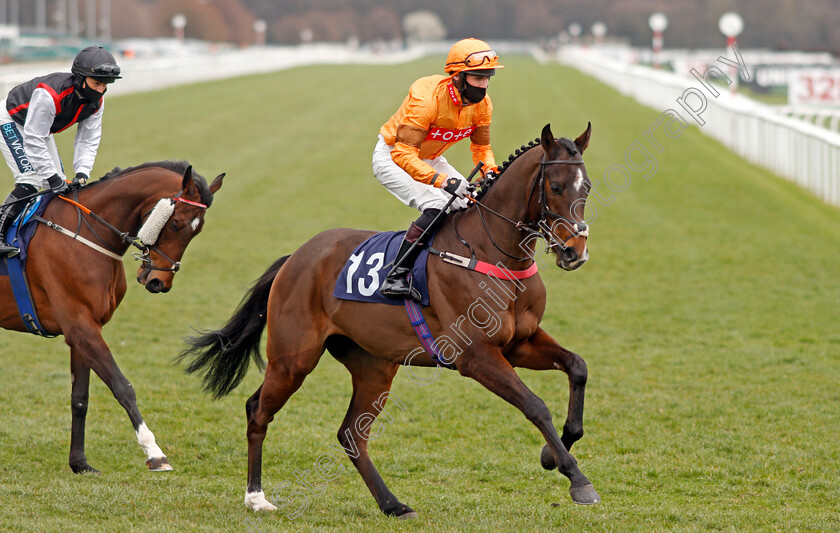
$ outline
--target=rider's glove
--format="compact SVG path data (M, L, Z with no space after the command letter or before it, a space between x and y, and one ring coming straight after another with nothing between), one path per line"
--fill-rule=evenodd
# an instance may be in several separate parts
M88 179L88 175L82 172L78 172L72 182L70 183L69 188L70 191L76 190L80 188L85 185Z
M63 179L56 173L46 179L50 188L54 193L59 194L66 192L68 189L68 183Z
M464 198L472 186L464 178L456 177L450 177L446 179L443 189L447 192L460 198Z

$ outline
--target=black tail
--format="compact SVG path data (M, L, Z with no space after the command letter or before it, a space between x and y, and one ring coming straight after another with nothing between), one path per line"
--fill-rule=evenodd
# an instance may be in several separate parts
M265 365L260 350L260 342L266 323L266 314L270 288L278 272L290 256L284 256L277 260L251 287L241 301L236 311L224 327L215 331L198 331L200 335L185 339L190 348L185 349L177 358L178 363L188 357L194 358L185 371L191 374L201 372L205 391L210 392L217 399L228 394L237 387L247 373L251 356L261 370Z

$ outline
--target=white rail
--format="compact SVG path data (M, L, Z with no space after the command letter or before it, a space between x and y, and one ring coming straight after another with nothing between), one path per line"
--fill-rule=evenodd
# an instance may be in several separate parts
M691 123L689 115L679 103L680 98L686 101L686 91L692 89L705 93L708 107L703 110L701 131L718 140L744 158L795 182L829 203L840 207L840 134L797 119L780 115L770 107L739 95L731 95L725 87L715 86L720 95L711 97L698 79L681 77L671 73L613 60L580 48L567 48L559 54L561 61L569 64L632 97L641 103L659 111L676 110ZM721 64L722 71L727 73L727 68Z
M108 96L161 89L166 87L275 71L306 65L321 64L374 63L380 64L404 62L421 57L425 54L425 48L415 47L410 49L378 52L368 49L354 48L343 45L314 44L306 46L286 47L256 47L245 49L222 50L214 53L199 53L176 49L166 57L117 58L122 70L123 79L109 88ZM0 67L0 99L4 98L13 87L32 78L52 72L67 72L70 68L71 60L60 62L48 62L17 64Z

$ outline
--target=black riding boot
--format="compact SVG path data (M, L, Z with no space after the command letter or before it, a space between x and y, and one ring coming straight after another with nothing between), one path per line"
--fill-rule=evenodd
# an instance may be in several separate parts
M19 248L10 245L6 243L6 234L12 223L24 208L26 202L16 202L0 210L0 257L10 257L16 255L20 252ZM26 184L17 184L4 203L7 203L28 196L37 192L34 186Z
M392 271L384 280L379 291L383 296L404 298L409 297L418 302L422 300L420 292L408 282L407 277L424 243L419 243L412 250L411 248L426 229L430 227L439 213L440 209L426 209L416 221L412 223L407 231L401 244Z

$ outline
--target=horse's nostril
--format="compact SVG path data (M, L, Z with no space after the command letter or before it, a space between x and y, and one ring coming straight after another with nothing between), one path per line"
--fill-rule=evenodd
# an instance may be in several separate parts
M157 279L152 279L146 283L146 287L149 292L153 293L157 293L161 292L163 288L163 284L161 280Z
M577 253L574 248L570 247L567 247L564 251L564 255L565 259L569 262L573 262L577 260L578 256Z

